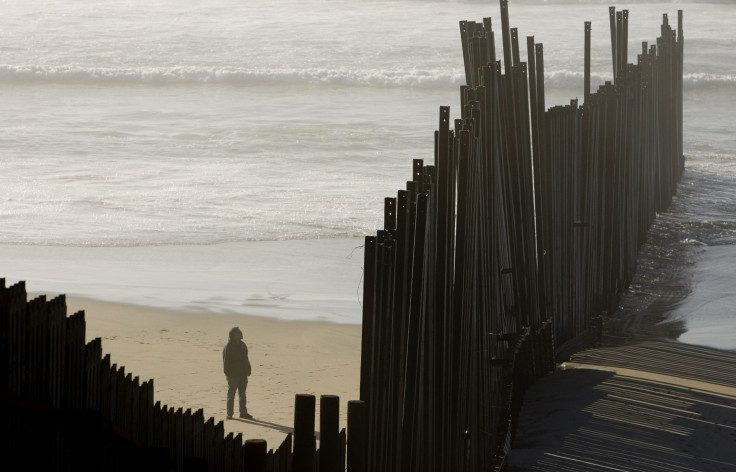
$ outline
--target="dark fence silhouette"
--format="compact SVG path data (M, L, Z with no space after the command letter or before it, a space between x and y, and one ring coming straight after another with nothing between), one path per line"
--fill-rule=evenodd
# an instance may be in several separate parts
M636 64L627 64L628 12L610 9L614 81L590 92L590 23L585 23L584 103L545 108L543 47L528 36L526 62L521 61L518 31L509 27L507 0L501 0L501 31L502 61L496 57L496 37L490 20L460 23L467 86L461 87L460 117L451 128L449 107L440 107L433 166L414 160L412 178L395 198L386 198L384 229L365 239L361 397L368 405L367 471L471 471L504 469L523 392L533 382L553 368L556 360L596 340L602 316L613 312L636 269L636 255L657 212L667 208L683 170L682 137L682 11L678 16L678 33L669 26L666 14L656 46L644 43Z
M267 450L266 441L259 439L244 440L241 434L224 434L224 422L204 418L203 412L171 408L154 401L153 380L142 381L111 361L109 353L103 356L100 338L85 343L85 313L79 312L67 317L64 295L47 301L44 296L28 301L24 282L6 288L4 279L0 279L0 457L2 470L178 471L327 472L344 471L346 462L356 464L350 470L360 470L365 453L365 404L360 401L348 401L348 427L352 438L348 448L346 430L339 431L339 397L323 395L320 400L320 449L316 450L315 399L314 395L296 395L294 429L277 449Z
M85 344L84 312L67 317L64 297L28 300L23 282L7 288L0 278L0 458L4 469L206 471L452 471L503 470L523 392L561 358L596 339L602 316L613 311L636 269L636 254L656 213L667 208L683 170L682 139L682 13L675 32L665 17L656 46L644 43L636 65L627 64L628 12L610 10L614 81L590 92L590 23L585 24L584 104L545 108L543 47L527 37L527 62L521 62L518 31L509 27L507 0L501 0L501 41L504 61L498 60L491 19L460 24L467 85L461 88L461 113L451 130L449 106L440 108L433 166L415 159L411 179L395 198L386 198L384 230L366 238L360 400L348 403L348 431L338 431L338 397L320 397L320 449L315 448L315 396L296 395L294 430L276 450L267 451L266 441L224 433L223 423L204 418L203 412L171 408L154 401L153 381L141 381L103 355L99 338Z

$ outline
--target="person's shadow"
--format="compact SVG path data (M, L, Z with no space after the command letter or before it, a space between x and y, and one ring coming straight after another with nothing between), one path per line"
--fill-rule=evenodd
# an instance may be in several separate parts
M240 418L234 417L231 419L246 423L260 426L276 430L285 433L293 433L293 428L286 426L265 421L254 418ZM318 439L319 433L315 433Z

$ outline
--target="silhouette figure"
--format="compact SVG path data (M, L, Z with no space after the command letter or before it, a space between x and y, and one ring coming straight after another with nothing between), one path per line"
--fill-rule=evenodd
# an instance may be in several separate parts
M237 390L239 401L239 417L249 419L253 417L248 412L246 406L246 390L248 382L248 378L251 374L251 367L248 356L248 350L247 346L243 341L243 336L242 331L237 327L233 327L229 333L229 340L223 350L223 365L228 384L226 408L228 419L232 418L234 411L234 399Z

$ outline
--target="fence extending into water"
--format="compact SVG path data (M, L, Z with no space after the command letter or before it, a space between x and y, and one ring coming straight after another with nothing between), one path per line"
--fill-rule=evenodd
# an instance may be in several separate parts
M339 397L327 395L320 397L320 449L316 449L315 414L316 398L312 395L296 395L294 429L277 449L267 450L266 440L243 439L241 434L225 434L223 422L204 418L203 410L192 411L173 408L154 401L153 380L143 381L112 362L109 353L103 356L100 338L85 343L85 313L79 312L67 317L64 295L48 300L44 296L28 301L24 282L8 287L0 277L0 438L0 464L3 470L145 471L208 472L233 471L268 472L344 472L347 463L359 472L365 453L365 403L358 401L348 401L348 427L352 442L348 447L346 430L339 431Z
M501 0L500 57L495 56L497 38L490 18L459 23L467 84L461 88L460 117L450 124L450 107L440 107L433 165L414 160L412 175L404 190L385 200L385 227L365 241L362 350L360 395L368 407L367 471L440 471L504 470L523 393L532 382L554 368L555 360L595 340L605 314L612 313L636 270L636 257L655 215L668 207L684 167L682 147L682 95L683 35L681 10L676 31L669 25L666 14L655 46L644 43L636 64L627 64L628 12L610 8L613 80L590 92L590 22L584 24L584 101L545 109L543 46L528 36L526 62L522 61L517 30L509 27L508 2Z
M613 81L590 92L590 23L585 24L584 102L545 109L543 45L527 37L527 61L522 63L517 30L509 27L507 0L501 0L501 40L503 61L497 60L495 34L490 20L459 23L467 84L461 88L460 116L451 128L449 107L440 107L433 165L415 159L406 189L386 200L384 229L366 239L365 252L360 400L348 403L348 430L338 431L338 397L323 396L320 405L320 450L315 449L315 397L296 395L294 430L277 449L268 451L265 441L224 433L223 423L204 419L203 412L171 408L154 401L153 381L141 381L103 355L99 338L85 344L84 312L67 316L64 296L48 301L42 296L28 302L24 284L7 287L0 278L0 460L7 469L81 470L264 471L456 471L503 470L514 433L515 421L525 388L554 367L555 360L594 340L604 314L611 313L635 272L637 253L657 212L667 209L683 170L682 137L682 11L675 31L665 18L656 45L643 44L636 64L627 64L628 12L610 9Z

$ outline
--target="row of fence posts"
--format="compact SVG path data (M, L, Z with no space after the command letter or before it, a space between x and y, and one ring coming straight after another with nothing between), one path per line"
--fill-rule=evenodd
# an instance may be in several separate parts
M517 29L509 27L507 0L501 0L501 40L504 61L497 60L495 34L489 17L480 22L462 21L460 27L467 86L462 86L460 116L451 128L449 107L440 107L433 166L414 159L411 179L396 197L385 198L384 228L365 240L365 253L360 398L366 402L368 427L366 470L437 471L503 470L513 436L516 417L524 391L531 383L554 368L556 358L594 339L601 328L601 316L613 311L636 270L636 256L654 216L668 206L683 170L682 139L682 11L677 32L669 26L666 14L656 46L643 45L637 64L627 64L628 12L610 8L614 81L590 93L590 21L584 24L584 103L545 108L543 45L527 37L527 62L521 62Z
M141 382L103 356L99 338L85 344L84 312L67 317L64 298L26 300L25 285L0 286L0 389L4 417L1 455L11 467L41 466L46 469L145 470L259 470L288 471L481 470L504 467L524 389L554 367L555 357L599 327L601 315L612 311L636 269L636 254L655 215L668 206L682 172L682 13L675 33L665 18L656 46L644 43L636 65L627 64L628 12L610 9L614 80L590 94L590 23L585 24L584 103L545 109L543 47L527 37L527 63L520 60L518 30L509 27L507 0L501 0L503 62L497 59L492 20L460 23L467 86L461 87L461 116L450 130L450 108L441 106L433 166L414 160L412 178L395 198L386 198L384 229L366 239L360 401L348 402L348 432L337 432L337 400L323 395L320 410L321 450L316 452L313 396L296 395L294 431L277 450L266 451L266 442L224 433L223 422L204 421L202 411L177 410L153 402L153 381Z
M223 421L205 420L203 410L175 409L154 401L154 380L142 382L122 367L112 363L109 354L103 356L100 338L85 343L85 313L79 312L67 317L64 295L48 300L42 296L28 301L24 282L8 287L0 277L0 464L3 470L147 471L208 472L232 471L271 472L334 472L348 470L360 472L365 470L366 442L365 403L357 400L348 402L348 429L339 430L339 397L330 395L320 396L319 450L316 445L315 416L315 395L295 395L294 429L277 449L267 450L266 440L243 439L241 434L225 434Z

